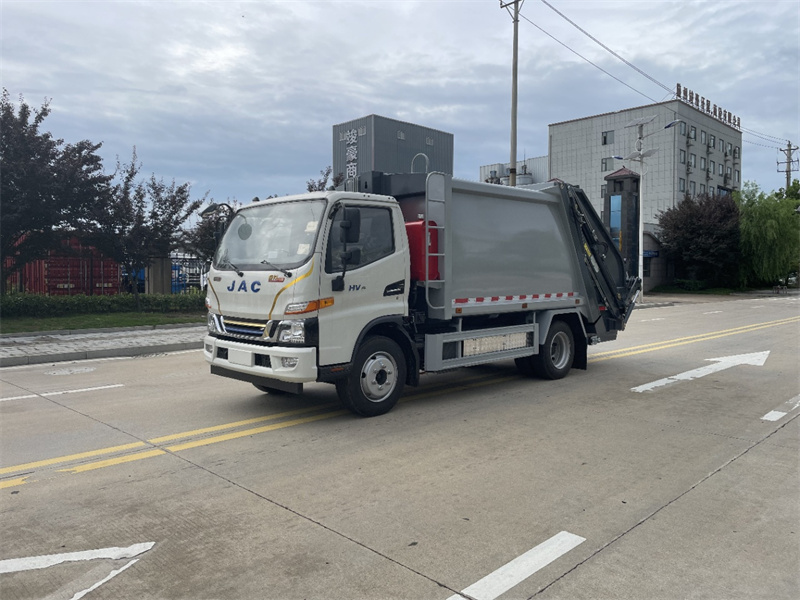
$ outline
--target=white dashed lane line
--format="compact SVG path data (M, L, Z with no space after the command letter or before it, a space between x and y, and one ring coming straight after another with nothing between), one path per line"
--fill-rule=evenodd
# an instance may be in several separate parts
M798 395L793 398L785 402L775 409L769 412L761 418L761 420L770 421L777 421L785 417L790 413L800 407L800 395Z

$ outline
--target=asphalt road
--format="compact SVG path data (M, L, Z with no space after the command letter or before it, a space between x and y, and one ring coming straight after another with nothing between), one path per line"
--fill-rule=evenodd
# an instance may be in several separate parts
M800 597L800 298L780 297L716 301L636 311L619 341L590 348L590 368L553 383L520 377L510 362L425 377L389 415L359 419L340 409L332 386L310 385L302 398L263 395L249 385L210 376L200 351L4 368L0 370L0 598L111 598L422 599L477 598L604 599L743 598L794 599Z

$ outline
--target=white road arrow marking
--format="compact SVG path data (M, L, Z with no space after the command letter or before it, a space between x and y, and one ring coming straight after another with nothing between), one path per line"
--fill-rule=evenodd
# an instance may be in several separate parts
M131 558L148 551L154 546L156 542L146 542L132 545L124 548L118 547L111 547L94 550L73 552L40 556L0 560L0 573L9 573L46 568L67 562L85 561L99 559L106 559L117 560L125 558Z
M696 379L702 377L737 366L742 365L763 366L769 356L770 350L765 352L737 355L717 358L705 359L714 363L706 366L632 388L631 391L642 393L660 387L681 381L686 381Z

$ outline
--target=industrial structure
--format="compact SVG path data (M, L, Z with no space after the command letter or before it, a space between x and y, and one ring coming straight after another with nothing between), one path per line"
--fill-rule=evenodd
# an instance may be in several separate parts
M439 172L452 175L454 158L453 134L426 127L376 115L370 115L333 126L332 166L334 175L342 174L346 179L352 179L362 174L377 171L386 173Z

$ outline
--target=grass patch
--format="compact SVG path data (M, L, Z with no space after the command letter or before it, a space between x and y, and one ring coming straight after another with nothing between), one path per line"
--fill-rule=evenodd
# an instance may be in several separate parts
M78 314L54 317L3 317L0 323L0 333L24 333L28 332L126 327L183 324L187 323L202 324L206 323L206 312L149 313L133 312Z

